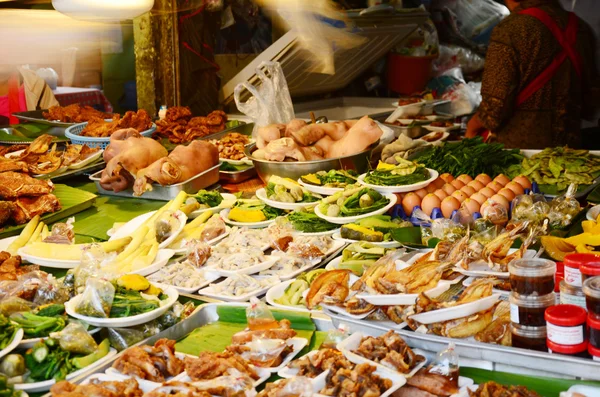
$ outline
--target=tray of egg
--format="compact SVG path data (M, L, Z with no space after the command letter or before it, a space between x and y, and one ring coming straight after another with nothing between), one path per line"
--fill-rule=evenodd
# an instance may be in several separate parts
M503 223L507 221L512 200L517 196L524 194L532 189L532 184L526 176L517 176L512 180L505 175L501 174L492 179L488 174L479 174L474 178L465 174L455 177L447 173L442 175L428 186L419 190L401 195L401 202L404 213L415 223L419 223L419 219L414 219L413 213L419 207L425 214L433 219L442 218L451 218L456 211L463 209L477 218L483 215L495 223Z

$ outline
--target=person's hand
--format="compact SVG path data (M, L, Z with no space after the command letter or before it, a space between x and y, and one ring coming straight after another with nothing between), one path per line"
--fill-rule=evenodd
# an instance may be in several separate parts
M486 130L481 121L477 113L468 121L467 128L465 135L466 138L473 138L482 133Z

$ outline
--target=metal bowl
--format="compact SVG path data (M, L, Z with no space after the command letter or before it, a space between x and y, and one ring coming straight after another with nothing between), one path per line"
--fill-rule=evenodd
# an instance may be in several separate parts
M334 169L354 170L361 174L369 170L372 151L378 146L379 142L378 140L366 150L362 152L348 156L338 158L310 161L298 161L282 162L263 160L254 158L252 154L256 149L256 144L246 145L245 152L246 156L252 161L260 178L266 183L271 175L290 178L296 180L302 176L320 171L328 171Z

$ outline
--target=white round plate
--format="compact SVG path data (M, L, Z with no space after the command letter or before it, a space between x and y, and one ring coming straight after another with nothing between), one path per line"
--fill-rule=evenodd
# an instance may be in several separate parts
M286 310L291 310L303 312L311 312L304 306L288 306L276 303L274 300L280 298L284 294L287 287L293 283L296 279L292 279L280 283L271 287L267 292L265 297L268 304L274 307Z
M73 163L67 168L71 169L78 169L82 168L87 165L90 164L99 159L102 154L104 150L103 149L94 153L90 156L85 159L75 163Z
M159 317L171 308L177 301L179 294L175 288L171 286L156 284L158 286L169 296L166 301L161 307L149 312L129 317L121 318L98 318L81 315L75 312L75 307L83 295L78 295L65 303L65 309L68 315L86 322L91 325L99 327L109 327L113 328L118 327L130 327L146 323Z
M159 249L157 255L152 264L146 267L129 273L130 274L138 274L142 276L146 276L151 274L159 270L166 265L171 258L175 255L175 251L170 249Z
M343 224L352 223L358 220L362 219L376 215L380 215L385 213L395 205L397 201L397 196L392 193L386 193L382 194L389 199L389 203L384 207L378 210L368 213L360 215L347 217L331 217L326 215L321 212L319 206L317 205L314 210L315 214L321 218L331 223L343 225Z
M13 338L13 339L10 344L8 344L6 348L0 350L0 358L1 358L13 351L14 349L18 347L22 339L23 339L24 333L23 329L18 329Z
M312 207L318 204L320 201L310 202L305 202L289 203L281 202L273 200L267 198L266 190L264 188L260 188L255 193L258 199L259 199L266 204L274 208L285 210L295 210L304 208L308 207Z
M295 234L299 236L312 237L328 236L332 236L335 233L341 231L339 230L341 229L337 228L332 230L323 232L303 232L297 231Z
M423 128L429 131L435 132L442 131L440 132L445 132L460 129L461 125L462 124L455 123L453 126L449 127L440 127L428 125L423 126Z
M18 235L16 236L10 237L0 240L0 252L3 251L7 251L7 250L11 243L15 241L19 236Z
M131 235L145 223L157 211L152 211L134 218L119 228L110 236L109 241L129 236ZM174 241L184 228L187 220L187 216L183 212L178 210L175 213L176 218L180 220L180 225L179 229L172 233L170 237L161 243L159 244L159 248L166 248Z
M226 226L226 229L224 233L211 240L207 241L206 244L210 245L214 245L228 236L232 229L228 226ZM184 254L188 251L187 250L184 243L184 246L173 250L177 255Z
M22 258L24 260L30 263L44 267L54 268L61 269L72 269L76 267L80 264L81 260L61 260L39 257L31 255L26 253L27 246L19 248L18 253Z
M588 210L586 214L586 216L587 220L596 221L597 218L600 213L600 205L596 205Z
M430 133L425 135L418 139L426 140L429 143L435 146L439 145L449 137L449 133L447 132L442 132L442 133L441 137L437 139L432 141L428 141L426 138L430 137L428 136L435 137L433 136L439 132L432 132Z
M32 348L35 344L48 338L49 337L41 337L43 338L38 338L22 339L18 346L19 349L27 349ZM99 332L102 328L97 328L90 329L87 334L94 335Z
M422 324L430 324L443 322L465 317L470 316L476 313L490 309L500 298L500 294L493 294L493 295L480 299L476 301L463 304L452 307L440 309L422 313L416 314L409 316L412 320Z
M224 208L228 208L232 207L237 199L235 195L227 193L221 193L223 200L220 205L215 207L209 208L199 209L189 214L189 219L195 219L203 213L207 211L212 211L215 213ZM232 203L229 205L227 204Z
M117 353L116 349L112 348L111 347L107 355L86 367L71 373L66 376L67 381L75 378L87 372L91 372L95 368L97 368L109 363ZM36 393L48 391L56 381L53 379L42 381L42 382L29 383L15 384L14 387L15 390L20 390L31 393Z
M398 242L394 241L386 241L382 242L368 242L373 245L385 248L396 248L401 246L402 244ZM332 235L332 239L342 241L348 243L353 243L362 242L362 240L355 240L344 238L342 238L340 232L338 231Z
M260 222L247 223L243 222L239 222L233 221L229 219L229 215L230 209L225 209L220 212L220 215L224 222L232 226L245 227L253 229L264 228L275 222L276 219L268 220Z
M367 174L366 173L359 176L359 183L364 186L371 188L379 192L384 193L399 193L410 192L418 190L427 187L431 183L438 178L439 174L436 170L428 169L431 177L428 180L413 184L408 185L396 186L385 186L375 185L365 182L364 180Z
M326 196L332 195L338 192L340 192L344 190L344 188L325 187L311 184L303 181L300 178L296 181L307 190L313 193L320 194Z
M342 256L340 256L332 260L328 263L327 264L325 268L327 270L336 270L340 269L339 266L341 262L342 258Z

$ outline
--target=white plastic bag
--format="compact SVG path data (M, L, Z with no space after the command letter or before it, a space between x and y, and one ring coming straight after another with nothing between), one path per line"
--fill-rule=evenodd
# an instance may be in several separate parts
M284 74L280 64L277 62L268 62L264 61L256 69L256 75L262 83L257 87L247 82L239 83L234 90L234 98L238 110L252 119L254 123L253 137L255 137L258 128L271 124L286 124L295 117L292 101ZM250 98L245 102L241 102L240 95L244 89L251 93Z

